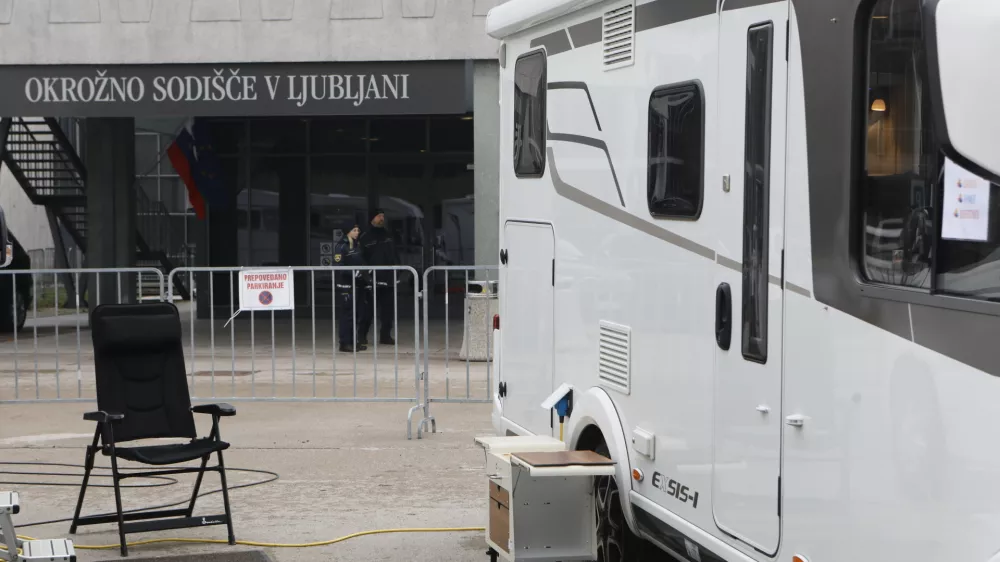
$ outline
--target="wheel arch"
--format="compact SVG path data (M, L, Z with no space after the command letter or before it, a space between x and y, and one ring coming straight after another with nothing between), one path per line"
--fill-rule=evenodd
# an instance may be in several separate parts
M568 447L575 450L595 450L602 442L606 445L612 459L616 461L616 479L620 492L621 506L626 520L633 533L638 532L632 511L629 492L632 488L630 457L624 427L619 410L607 392L601 388L595 387L583 392L575 393L567 440Z

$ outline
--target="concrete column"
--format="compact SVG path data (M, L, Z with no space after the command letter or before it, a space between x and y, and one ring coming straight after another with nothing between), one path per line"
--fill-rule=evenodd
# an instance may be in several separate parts
M134 266L136 255L136 212L134 186L135 174L135 126L133 118L99 118L86 120L86 146L85 165L87 169L87 212L86 253L88 266L94 268L121 268ZM137 288L135 275L120 275L120 283L116 274L101 274L99 296L97 279L92 279L89 285L89 306L94 307L99 303L134 302Z
M491 61L475 61L474 76L474 114L475 220L475 265L499 265L499 187L500 133L501 129L499 99L499 62Z
M54 250L54 267L57 269L68 269L77 267L75 263L70 263L68 248L65 242L61 228L54 212L50 209L46 209L47 220L53 240ZM59 288L66 291L66 299L60 305L67 309L75 306L77 294L74 274L67 274L61 275L61 285ZM55 299L59 299L58 290L57 292Z

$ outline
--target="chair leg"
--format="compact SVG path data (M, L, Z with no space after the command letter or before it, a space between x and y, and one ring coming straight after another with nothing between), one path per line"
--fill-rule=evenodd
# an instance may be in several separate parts
M71 523L70 534L75 534L76 532L90 475L94 465L94 461L98 448L97 446L100 434L100 427L98 427L92 445L87 448L85 459L85 471L72 524Z
M223 498L227 521L228 541L230 545L234 545L236 540L234 535L228 490L225 467L222 453L220 450L218 453L219 466L219 470L221 481Z
M202 458L201 469L198 473L188 510L186 516L188 517L192 517L198 495L204 474L205 469L210 458L210 455L207 455Z
M125 535L123 514L120 487L120 478L115 455L114 446L112 443L110 454L116 504L121 556L128 557L128 552Z

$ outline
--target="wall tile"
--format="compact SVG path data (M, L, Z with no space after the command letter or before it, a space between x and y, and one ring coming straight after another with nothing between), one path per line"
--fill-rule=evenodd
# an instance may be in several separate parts
M331 0L330 19L334 20L349 19L380 19L384 17L383 4L383 0Z
M13 4L13 0L0 0L0 24L9 24L12 18Z
M122 23L146 23L150 21L151 17L153 0L118 0L119 18Z
M496 6L505 2L507 0L473 0L473 16L484 16L488 15L489 10Z
M49 0L49 23L101 23L101 14L99 0Z
M295 0L260 0L261 19L265 21L285 21L293 19L295 4Z
M436 9L436 0L402 0L402 16L405 18L434 18Z
M241 21L241 12L239 0L192 0L190 17L190 21L195 22Z

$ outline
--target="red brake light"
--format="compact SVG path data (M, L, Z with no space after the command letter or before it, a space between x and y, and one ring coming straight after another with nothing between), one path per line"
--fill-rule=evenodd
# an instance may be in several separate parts
M499 314L495 314L493 318L493 330L500 330L500 318Z

